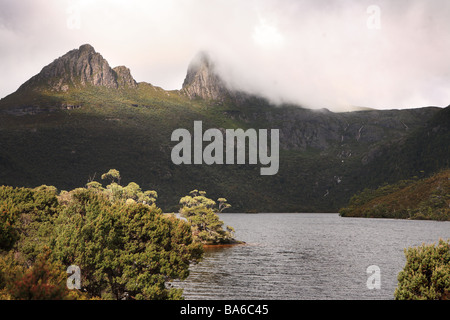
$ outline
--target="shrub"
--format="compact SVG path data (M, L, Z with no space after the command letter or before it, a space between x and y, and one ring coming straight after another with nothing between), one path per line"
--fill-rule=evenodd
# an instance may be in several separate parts
M423 245L416 248L411 248L405 249L406 263L405 268L398 274L398 285L394 295L397 300L450 300L450 246L449 241L446 242L440 238L438 245Z
M91 181L83 188L77 188L71 191L63 191L58 195L55 187L41 186L35 189L23 188L0 187L0 299L86 299L90 298L115 299L182 299L182 289L166 288L166 282L175 279L184 279L188 276L190 263L201 259L203 251L201 244L194 242L190 224L162 212L155 204L157 194L154 190L144 191L133 181L124 187L119 185L120 173L116 170L111 170L104 176L112 182L105 189L99 182ZM65 286L67 277L65 270L70 265L77 265L81 270L81 291L68 291Z
M225 231L223 228L223 221L220 220L217 213L231 206L227 203L225 198L218 198L219 205L217 205L215 201L206 197L206 192L204 191L192 190L189 195L180 199L180 203L182 206L179 213L188 220L191 224L195 242L196 241L205 244L224 244L238 242L233 237L233 228L228 226Z
M188 224L178 219L164 217L160 209L154 205L118 200L111 200L106 190L102 191L94 189L77 189L56 220L56 235L54 250L55 257L66 265L77 265L82 269L81 280L82 289L87 291L92 296L98 296L107 299L180 299L182 291L174 288L166 288L166 282L173 279L186 279L190 262L201 259L202 250L199 245L193 243L191 230Z

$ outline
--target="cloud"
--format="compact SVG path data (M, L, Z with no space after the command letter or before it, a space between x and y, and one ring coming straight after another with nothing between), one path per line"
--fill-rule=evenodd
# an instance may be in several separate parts
M181 89L189 62L200 49L210 51L217 58L224 77L234 86L267 96L275 101L295 102L311 108L345 109L350 106L362 106L378 108L400 108L432 105L445 106L450 104L450 69L447 61L450 54L450 19L450 2L444 0L424 1L416 0L341 1L261 0L257 1L227 0L167 0L163 1L113 0L65 0L0 0L0 62L0 97L9 94L54 59L84 43L89 43L109 61L112 66L125 65L129 67L136 80L149 82L167 89ZM367 10L371 5L379 9L379 16ZM370 29L377 20L380 28Z

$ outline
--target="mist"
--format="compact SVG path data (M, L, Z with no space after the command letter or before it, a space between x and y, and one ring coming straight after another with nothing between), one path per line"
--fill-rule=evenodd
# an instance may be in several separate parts
M200 0L131 1L117 0L77 1L37 0L0 0L0 98L8 95L56 58L85 43L91 44L112 66L127 65L136 81L144 81L168 90L180 90L190 61L198 51L208 51L214 57L221 75L232 87L264 96L276 103L289 102L312 108L326 108L336 111L349 110L355 107L367 107L379 109L397 109L430 106L446 106L450 104L450 35L450 2L445 0L347 1L317 0L313 1L285 0L240 1Z

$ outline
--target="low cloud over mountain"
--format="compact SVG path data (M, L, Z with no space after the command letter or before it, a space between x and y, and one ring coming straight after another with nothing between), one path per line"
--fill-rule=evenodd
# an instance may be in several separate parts
M448 86L450 76L447 70L450 47L449 28L450 2L445 0L425 1L347 1L343 3L329 0L311 1L284 0L242 1L130 1L51 1L27 0L21 1L3 0L0 15L0 40L3 45L0 54L3 76L0 80L0 97L12 92L54 58L54 52L65 52L84 43L92 43L113 65L124 64L131 69L136 80L149 82L167 89L181 89L188 64L199 50L209 51L218 61L216 68L227 85L264 95L275 102L289 101L313 108L345 109L351 106L362 106L382 109L448 105L450 94Z

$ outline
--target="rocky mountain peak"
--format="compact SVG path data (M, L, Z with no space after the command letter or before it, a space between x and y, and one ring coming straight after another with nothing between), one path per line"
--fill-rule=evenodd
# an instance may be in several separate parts
M81 52L90 52L95 53L95 50L93 46L89 44L84 44L80 46L78 50Z
M19 89L42 87L56 91L66 91L73 87L77 88L84 87L88 85L98 86L102 86L110 88L134 87L138 84L132 77L128 68L122 66L112 69L104 58L89 44L85 44L76 49L72 50L43 68L41 72L23 84Z
M222 100L229 96L230 92L225 83L218 73L216 66L209 53L205 52L200 52L195 57L190 64L188 68L187 74L182 87L182 92L183 92L192 99L195 98L211 99L216 100Z
M137 84L131 74L130 69L124 66L118 66L114 68L113 69L113 70L116 74L116 79L118 87L135 87Z

